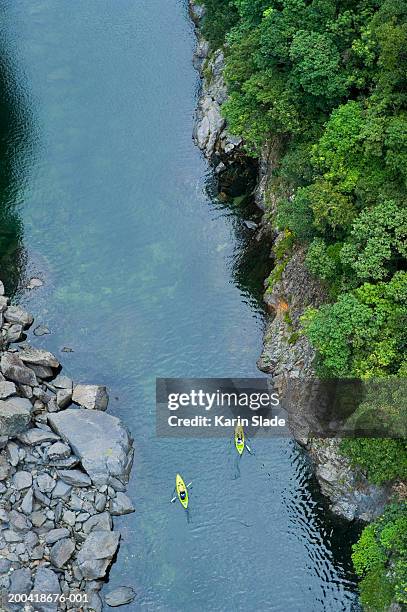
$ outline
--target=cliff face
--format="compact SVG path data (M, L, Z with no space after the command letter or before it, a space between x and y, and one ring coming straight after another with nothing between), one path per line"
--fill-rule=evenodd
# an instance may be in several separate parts
M301 246L295 246L275 260L274 281L266 291L264 297L269 313L264 339L263 350L258 362L259 369L272 375L274 384L283 395L289 379L309 379L315 377L314 364L315 353L306 336L301 333L300 319L308 306L318 307L326 301L325 291L321 284L310 274L305 266L305 249ZM390 489L370 484L360 472L351 468L348 460L339 451L340 439L317 439L309 437L309 415L302 416L299 407L295 405L295 411L289 413L291 428L298 442L307 449L313 461L315 472L323 494L331 499L331 509L337 514L351 520L357 518L369 522L381 514L390 497ZM260 161L259 180L256 199L259 206L273 214L275 210L271 186L273 182L273 173L278 161L278 147L274 144L264 148L263 157ZM273 250L279 254L278 246L287 236L276 231Z
M260 231L274 235L275 266L271 276L273 280L266 290L264 298L269 312L262 353L258 361L259 369L271 375L275 386L283 393L288 379L305 379L315 376L313 365L315 354L306 337L301 333L300 318L308 306L317 307L326 300L324 289L305 267L305 249L300 246L282 247L287 236L274 228L271 221L276 208L272 189L282 144L276 139L265 144L258 162L259 173L255 197L256 204L265 213ZM331 439L325 440L308 438L309 428L305 419L300 418L296 409L296 414L289 414L293 432L298 442L307 449L314 462L316 475L323 493L330 498L332 511L350 520L357 518L369 521L380 515L389 499L389 492L386 488L370 485L361 473L352 469L347 459L339 453L339 440ZM241 154L242 140L228 134L226 123L221 114L221 106L227 97L227 89L223 77L224 55L222 50L210 51L208 44L199 31L199 24L204 12L201 6L190 0L190 14L196 26L198 43L193 62L202 77L202 86L199 98L194 131L194 141L214 166L217 174L221 174L230 160Z

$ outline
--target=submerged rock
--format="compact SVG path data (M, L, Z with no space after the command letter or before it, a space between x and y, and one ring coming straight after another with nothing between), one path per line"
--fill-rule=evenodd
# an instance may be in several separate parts
M45 335L50 334L50 331L48 327L42 325L38 325L34 330L34 332L33 332L35 336L41 336Z
M43 284L44 284L42 280L36 277L32 277L27 284L26 287L30 290L43 286Z
M108 606L112 607L116 607L130 603L135 599L136 593L132 587L126 587L122 586L109 592L105 597L105 602Z
M24 335L23 330L23 326L19 324L13 324L7 329L6 330L6 339L8 343L13 343L18 342L22 339Z
M49 423L58 434L70 445L74 452L80 459L83 467L94 483L98 485L108 484L111 477L115 477L123 482L127 482L132 463L133 454L132 441L127 430L121 423L119 419L104 412L82 409L68 409L49 416Z

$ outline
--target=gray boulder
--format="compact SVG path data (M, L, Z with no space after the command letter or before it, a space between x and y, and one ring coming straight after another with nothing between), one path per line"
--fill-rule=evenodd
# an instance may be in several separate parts
M70 445L74 452L80 459L83 467L97 486L107 484L112 476L123 482L127 482L132 464L133 454L132 441L127 430L121 423L119 419L99 410L73 409L68 409L62 412L49 415L48 421L55 431Z
M48 366L38 365L30 363L31 364L28 364L29 369L33 371L36 376L37 377L44 380L53 378L54 374L54 369Z
M7 445L7 451L8 457L10 464L14 467L16 467L20 461L20 458L19 447L15 442L11 441L9 441Z
M79 572L85 580L93 580L104 577L109 566L119 546L120 536L117 532L107 531L93 531L88 535L79 552L77 557L77 561Z
M56 485L53 491L52 492L52 497L54 498L58 498L67 499L69 496L71 492L72 488L72 486L68 484L61 480L58 480Z
M0 399L5 399L13 395L16 395L17 391L16 387L14 383L9 381L0 381Z
M71 455L71 451L70 447L66 444L61 442L57 442L53 444L48 448L47 454L50 460L54 460L65 459Z
M20 358L17 353L6 352L1 356L0 367L1 371L6 378L10 380L24 385L28 385L34 388L37 384L37 380L34 372L30 368L26 367Z
M91 516L83 525L83 530L86 535L93 531L112 531L112 520L110 514L106 512L105 512Z
M18 436L18 439L25 444L30 446L34 446L46 442L51 442L58 441L59 437L51 431L47 431L42 429L37 428L33 428Z
M109 398L106 387L98 385L89 385L79 384L74 387L72 398L73 402L89 409L96 410L106 410L108 404Z
M57 475L66 483L73 486L80 487L87 487L91 484L91 480L88 475L84 473L79 470L60 470Z
M23 326L18 324L11 324L9 328L7 329L6 330L6 338L7 342L11 343L18 342L22 339L23 335Z
M72 399L72 391L71 391L67 389L58 389L56 397L56 402L59 409L63 409L65 408L71 403Z
M192 19L196 25L198 25L201 19L204 17L205 13L205 8L204 4L197 2L194 0L190 0L189 5L190 14Z
M94 612L102 612L103 608L103 604L99 592L102 585L102 581L89 581L86 583L85 592L88 597L88 604L90 609Z
M11 510L9 514L9 521L12 528L16 531L26 533L31 530L32 524L30 520L24 514L19 512L15 510Z
M27 488L31 487L32 483L32 476L30 472L22 470L17 472L16 473L13 478L13 483L15 487L19 490L27 489Z
M52 529L45 537L45 542L49 545L51 545L62 539L68 538L70 535L70 531L66 528L58 528L56 529Z
M32 513L33 509L33 489L29 488L24 497L21 504L21 509L24 514L29 515Z
M42 349L31 347L27 347L19 353L19 356L24 363L32 364L38 366L43 366L53 368L58 368L60 364L57 358L51 353Z
M39 474L36 480L39 490L43 493L51 493L51 491L55 488L56 484L56 482L49 474L44 472L44 473Z
M3 574L8 573L11 567L12 563L8 559L0 558L0 574Z
M2 536L7 543L12 544L18 543L23 541L23 534L19 533L12 529L7 529L3 531Z
M33 322L34 319L32 315L19 306L13 306L8 306L8 307L4 314L4 317L7 322L20 324L25 328L29 327Z
M10 593L21 594L29 594L31 590L32 586L32 580L31 571L27 568L16 569L11 575L10 578Z
M40 566L37 571L34 584L33 594L60 594L61 592L59 581L57 576L51 569L41 566ZM45 602L43 603L36 603L36 612L58 612L58 602Z
M28 428L31 418L32 405L27 398L13 397L6 400L0 400L0 436L5 436L12 437L22 433Z
M60 374L52 381L53 386L59 389L66 389L72 391L73 385L73 384L72 380L68 377L64 375Z
M6 457L2 454L0 454L0 481L6 480L8 478L10 471L11 466Z
M132 502L128 496L121 492L117 492L116 496L110 500L110 511L111 515L116 516L132 513L136 510L135 509Z
M50 560L53 565L58 568L62 568L68 561L71 557L75 549L75 544L73 540L68 538L65 538L58 541L52 546L50 554Z

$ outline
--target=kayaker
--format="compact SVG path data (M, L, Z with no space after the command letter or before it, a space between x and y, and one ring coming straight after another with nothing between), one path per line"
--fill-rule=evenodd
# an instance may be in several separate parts
M238 434L237 440L237 444L240 445L241 445L243 441L241 436L239 435Z
M183 502L184 501L186 497L186 491L184 490L182 490L179 492L180 498Z

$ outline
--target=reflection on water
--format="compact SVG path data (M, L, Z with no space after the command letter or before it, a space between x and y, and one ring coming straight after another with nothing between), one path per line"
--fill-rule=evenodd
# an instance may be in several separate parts
M21 162L21 158L25 157L32 137L29 116L24 98L21 96L14 80L15 75L1 39L0 44L0 276L5 284L8 295L14 295L19 287L26 261L26 257L23 244L23 226L19 211L19 207L22 201L22 191L26 178L21 169L26 169L25 164Z
M250 159L245 160L241 159L237 163L231 164L227 172L218 177L211 173L208 177L206 188L212 209L219 211L221 216L229 217L234 229L234 248L233 253L229 259L230 273L236 286L240 291L243 299L247 301L257 312L264 313L265 307L263 299L264 289L264 280L268 275L272 267L271 252L271 237L264 233L260 236L250 223L260 224L262 212L256 207L254 200L254 190L258 173L257 165ZM245 223L249 222L249 228Z
M45 280L44 288L22 294L21 300L52 333L34 341L59 355L63 345L74 351L60 355L66 370L75 380L106 383L112 392L109 410L127 422L135 439L135 461L130 490L137 512L116 521L122 535L121 551L109 577L111 586L135 585L138 594L135 603L123 610L177 611L184 607L192 612L242 610L287 612L352 610L356 604L356 587L348 556L354 535L345 531L344 525L327 514L326 505L317 493L306 460L290 440L255 439L256 456L244 455L239 465L241 477L236 478L235 454L229 440L165 440L155 436L155 377L258 377L255 363L261 347L264 322L260 283L269 264L267 247L260 246L241 221L257 217L232 192L233 206L207 191L212 174L190 138L198 83L191 61L195 40L185 0L130 0L75 3L70 0L21 0L0 2L3 46L16 67L16 91L29 92L24 100L35 101L35 155L28 120L22 125L11 118L2 146L9 161L8 180L3 180L4 204L14 202L23 222L28 274L33 271ZM179 505L169 503L177 471L192 481L190 524ZM21 225L17 220L13 227L14 252L21 253Z

